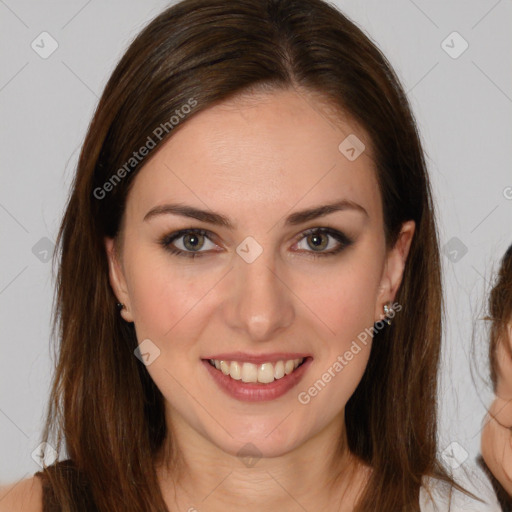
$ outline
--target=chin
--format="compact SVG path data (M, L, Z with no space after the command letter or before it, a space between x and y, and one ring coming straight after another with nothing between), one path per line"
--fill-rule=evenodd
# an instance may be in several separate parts
M300 426L289 424L295 414L291 413L288 420L283 420L288 415L282 414L278 417L271 417L257 419L253 417L247 418L240 422L233 421L229 422L225 420L223 426L231 425L227 429L229 433L216 426L206 430L203 434L210 442L226 453L242 458L269 458L282 456L306 442L307 439L303 421Z

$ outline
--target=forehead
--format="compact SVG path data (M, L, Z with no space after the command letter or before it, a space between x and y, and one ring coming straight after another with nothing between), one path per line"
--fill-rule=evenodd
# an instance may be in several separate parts
M137 174L130 195L136 197L137 201L128 201L127 210L149 208L163 202L186 200L200 207L219 205L215 210L261 212L288 209L299 203L303 206L344 198L362 203L370 209L380 210L380 197L368 135L348 117L344 120L315 96L290 90L263 93L248 94L210 107L186 120ZM356 141L363 143L365 148L355 160L344 151ZM356 146L355 150L359 153L363 146Z

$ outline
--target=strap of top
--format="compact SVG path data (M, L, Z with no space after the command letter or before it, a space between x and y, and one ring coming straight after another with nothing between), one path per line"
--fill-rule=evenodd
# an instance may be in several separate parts
M58 461L33 475L41 478L43 493L43 512L62 512L62 507L57 501L54 491L50 483L48 475L51 473L55 475L58 474L64 475L64 479L67 484L74 506L77 506L73 510L77 512L97 512L98 510L86 485L81 477L79 472L71 460Z

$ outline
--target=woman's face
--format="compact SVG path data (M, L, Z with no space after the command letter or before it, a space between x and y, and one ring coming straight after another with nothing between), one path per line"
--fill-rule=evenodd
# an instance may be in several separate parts
M217 105L186 121L137 174L127 200L121 253L116 259L111 238L105 241L110 259L110 281L119 300L125 304L124 320L133 321L149 374L165 397L169 426L178 433L188 432L234 455L249 442L265 457L289 452L329 427L337 432L343 427L344 407L363 375L371 347L370 327L382 317L383 305L395 297L415 224L406 222L396 248L386 252L381 199L367 136L353 122L333 122L315 98L288 90L251 96ZM359 156L357 147L350 151L353 134L367 146ZM316 210L331 204L339 205L328 211ZM224 361L218 370L209 360ZM295 359L305 363L293 369Z

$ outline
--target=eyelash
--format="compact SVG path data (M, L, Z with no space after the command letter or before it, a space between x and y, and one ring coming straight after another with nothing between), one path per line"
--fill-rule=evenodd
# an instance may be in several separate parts
M166 235L159 240L160 245L172 254L189 258L203 257L209 251L200 251L196 252L190 251L184 251L173 246L172 242L188 234L197 234L210 238L210 232L202 229L191 228L182 230ZM353 241L343 233L329 228L313 228L305 231L298 242L300 242L305 238L313 234L326 234L330 236L340 243L339 247L328 252L323 252L307 251L313 258L333 256L339 253L344 249L353 244Z

